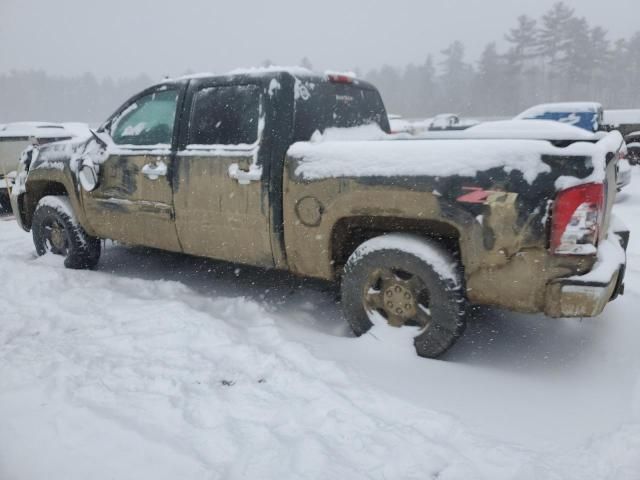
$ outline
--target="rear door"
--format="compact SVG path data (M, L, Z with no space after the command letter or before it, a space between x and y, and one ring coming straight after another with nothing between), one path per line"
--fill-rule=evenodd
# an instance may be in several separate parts
M106 128L116 146L109 149L109 156L100 167L98 188L90 193L83 190L83 200L88 222L98 236L137 245L143 245L167 250L180 251L174 220L172 186L169 178L173 154L173 145L176 112L181 93L177 86L161 86L145 92L127 103L111 120Z
M270 236L267 182L261 167L257 165L262 134L264 130L263 89L259 84L222 84L214 80L192 80L186 99L183 127L180 136L174 183L174 202L178 235L185 253L268 267L274 265Z

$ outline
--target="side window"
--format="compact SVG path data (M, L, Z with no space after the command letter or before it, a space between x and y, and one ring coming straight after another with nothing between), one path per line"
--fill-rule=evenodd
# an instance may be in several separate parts
M258 128L260 109L260 89L254 85L235 85L231 86L209 87L203 88L195 93L190 115L188 141L188 145L234 145L253 144L258 140Z
M170 145L172 141L178 94L177 90L163 90L149 94L138 99L122 111L113 121L111 127L111 136L116 144L124 145L156 145L161 144Z

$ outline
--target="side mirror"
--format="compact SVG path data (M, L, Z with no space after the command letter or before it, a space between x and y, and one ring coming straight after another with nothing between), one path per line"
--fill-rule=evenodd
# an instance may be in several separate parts
M90 128L89 130L91 134L96 141L102 148L106 149L114 142L108 132L104 131L96 131Z
M78 174L79 181L83 189L90 192L96 189L99 184L99 178L98 176L99 166L94 163L91 157L87 155L83 155L80 159L80 162Z

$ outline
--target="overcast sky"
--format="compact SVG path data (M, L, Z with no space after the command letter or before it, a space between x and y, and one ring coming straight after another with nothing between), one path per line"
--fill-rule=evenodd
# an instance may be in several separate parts
M302 56L308 56L316 69L366 70L386 64L402 66L410 62L421 63L429 52L437 53L453 40L459 39L467 45L467 60L475 60L486 43L493 40L501 41L506 30L515 24L517 15L524 13L537 17L553 4L554 0L327 0L311 2L304 0L155 0L0 0L0 73L16 69L41 69L57 75L73 75L85 72L118 77L147 73L154 77L181 74L188 70L222 72L238 67L257 65L268 59L279 65L298 64ZM594 25L601 25L609 30L611 39L627 37L640 28L638 0L574 0L566 2Z

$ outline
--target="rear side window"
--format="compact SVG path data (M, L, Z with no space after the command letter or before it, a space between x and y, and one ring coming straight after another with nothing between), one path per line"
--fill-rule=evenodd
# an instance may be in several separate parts
M347 128L375 123L384 131L389 131L388 121L385 108L379 94L375 89L363 88L353 84L327 83L312 83L300 86L305 94L296 99L295 114L295 126L294 141L307 141L316 130L323 131L329 127Z
M252 144L257 141L260 106L260 89L254 85L233 85L203 88L195 93L190 114L188 141L188 145L231 145Z

